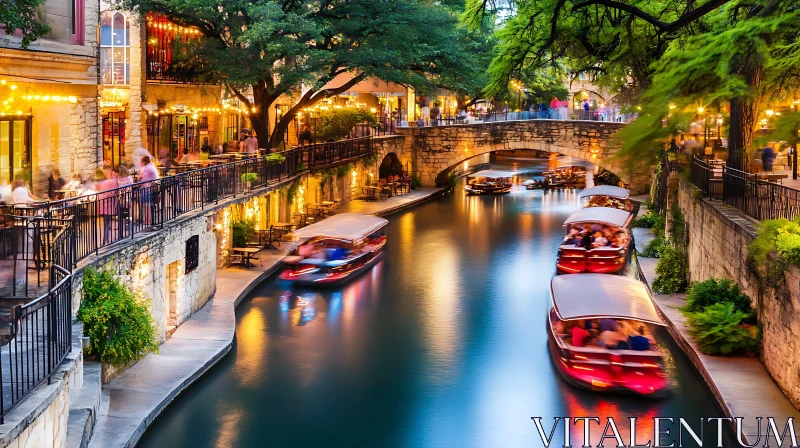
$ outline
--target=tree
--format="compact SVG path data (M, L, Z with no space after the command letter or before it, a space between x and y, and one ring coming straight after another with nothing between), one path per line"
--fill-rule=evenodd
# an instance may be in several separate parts
M277 122L269 141L269 147L278 147L287 128L298 112L320 101L348 90L360 81L373 76L386 81L425 88L443 69L437 62L446 56L439 50L457 24L457 18L450 10L422 0L326 0L313 2L264 0L228 0L223 4L213 0L123 0L128 8L144 12L153 11L163 14L181 25L198 27L204 38L191 49L209 67L215 69L218 78L249 110L253 127L259 136L268 136L270 109L282 94L294 95L296 102ZM349 81L333 88L324 87L343 72L353 75ZM250 101L245 93L251 89L254 100Z
M10 2L4 2L3 6L0 10L0 24L8 35L12 35L19 31L22 35L21 47L26 48L33 42L43 35L47 34L50 30L49 26L38 21L38 10L44 2L44 0L17 0Z

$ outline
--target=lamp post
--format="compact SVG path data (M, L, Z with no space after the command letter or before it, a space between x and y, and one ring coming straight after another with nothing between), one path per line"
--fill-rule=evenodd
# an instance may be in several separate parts
M698 107L697 111L698 113L701 117L703 121L704 129L704 137L703 141L704 145L704 149L707 145L707 122L706 118L704 114L704 108L702 107Z
M721 126L723 122L723 120L721 114L717 117L716 121L717 125L717 139L720 143L720 147L722 142L721 137Z

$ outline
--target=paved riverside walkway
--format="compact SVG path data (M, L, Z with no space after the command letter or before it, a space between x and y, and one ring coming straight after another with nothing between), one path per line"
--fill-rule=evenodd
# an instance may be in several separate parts
M750 445L758 440L756 417L763 417L759 446L764 446L764 435L766 431L766 417L774 417L778 430L782 431L788 417L794 417L796 426L800 421L800 414L774 382L758 358L743 356L711 356L702 354L689 333L685 317L677 308L684 305L686 294L665 295L654 293L655 302L668 321L668 330L678 344L683 350L708 384L723 411L727 416L742 417L744 422L744 433ZM652 284L655 277L656 258L637 257L648 284ZM643 249L641 243L652 238L649 229L633 229L638 248ZM770 446L775 446L775 438L770 437ZM783 446L791 446L786 440Z
M268 249L258 254L262 264L256 262L256 267L248 269L238 268L217 269L215 295L207 304L176 329L172 336L159 348L159 353L151 353L102 388L101 404L94 432L89 444L91 448L133 447L148 427L180 393L205 373L231 349L235 335L235 306L257 285L278 269L280 261L286 253L294 247L294 243L282 243L279 250ZM439 194L442 189L417 189L408 194L377 202L353 201L340 207L339 212L383 214L416 204Z

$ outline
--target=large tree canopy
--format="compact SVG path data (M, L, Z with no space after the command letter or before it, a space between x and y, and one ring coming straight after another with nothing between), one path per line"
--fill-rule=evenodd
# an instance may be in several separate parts
M725 101L730 111L729 138L729 165L742 168L742 155L750 149L761 97L776 91L785 93L796 88L799 19L796 14L800 5L796 0L706 0L702 2L662 0L542 0L534 2L513 0L514 13L499 34L501 42L491 68L490 91L502 89L515 71L546 66L564 66L570 73L591 72L599 84L616 92L618 101L639 106L642 112L634 125L620 134L625 140L625 150L621 154L653 156L652 141L669 133L669 128L662 128L662 120L672 113L671 122L680 122L690 104L698 102L720 106ZM468 23L497 5L492 0L470 0L465 18Z
M0 26L5 30L6 34L11 35L20 32L22 36L21 48L27 48L33 42L43 35L50 31L49 26L38 21L37 13L39 8L44 2L44 0L14 0L16 1L4 2L0 10Z
M457 28L457 17L451 8L420 0L330 0L316 1L228 0L223 3L213 0L124 0L128 8L144 12L156 11L185 26L196 26L205 38L190 50L250 109L253 126L259 136L268 135L270 108L281 95L301 90L292 108L281 116L270 138L269 147L278 147L287 126L301 110L321 100L348 90L358 82L370 76L423 89L458 72L466 74L473 72L467 57L459 58L458 33L468 33ZM352 80L333 89L322 88L341 73L353 73ZM254 100L250 101L244 93L251 88Z

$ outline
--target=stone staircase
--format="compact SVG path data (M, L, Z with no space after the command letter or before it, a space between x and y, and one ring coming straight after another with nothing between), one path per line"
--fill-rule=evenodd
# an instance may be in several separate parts
M101 362L83 362L83 385L70 400L70 407L66 439L66 448L83 448L87 447L92 436L100 406L101 392Z

